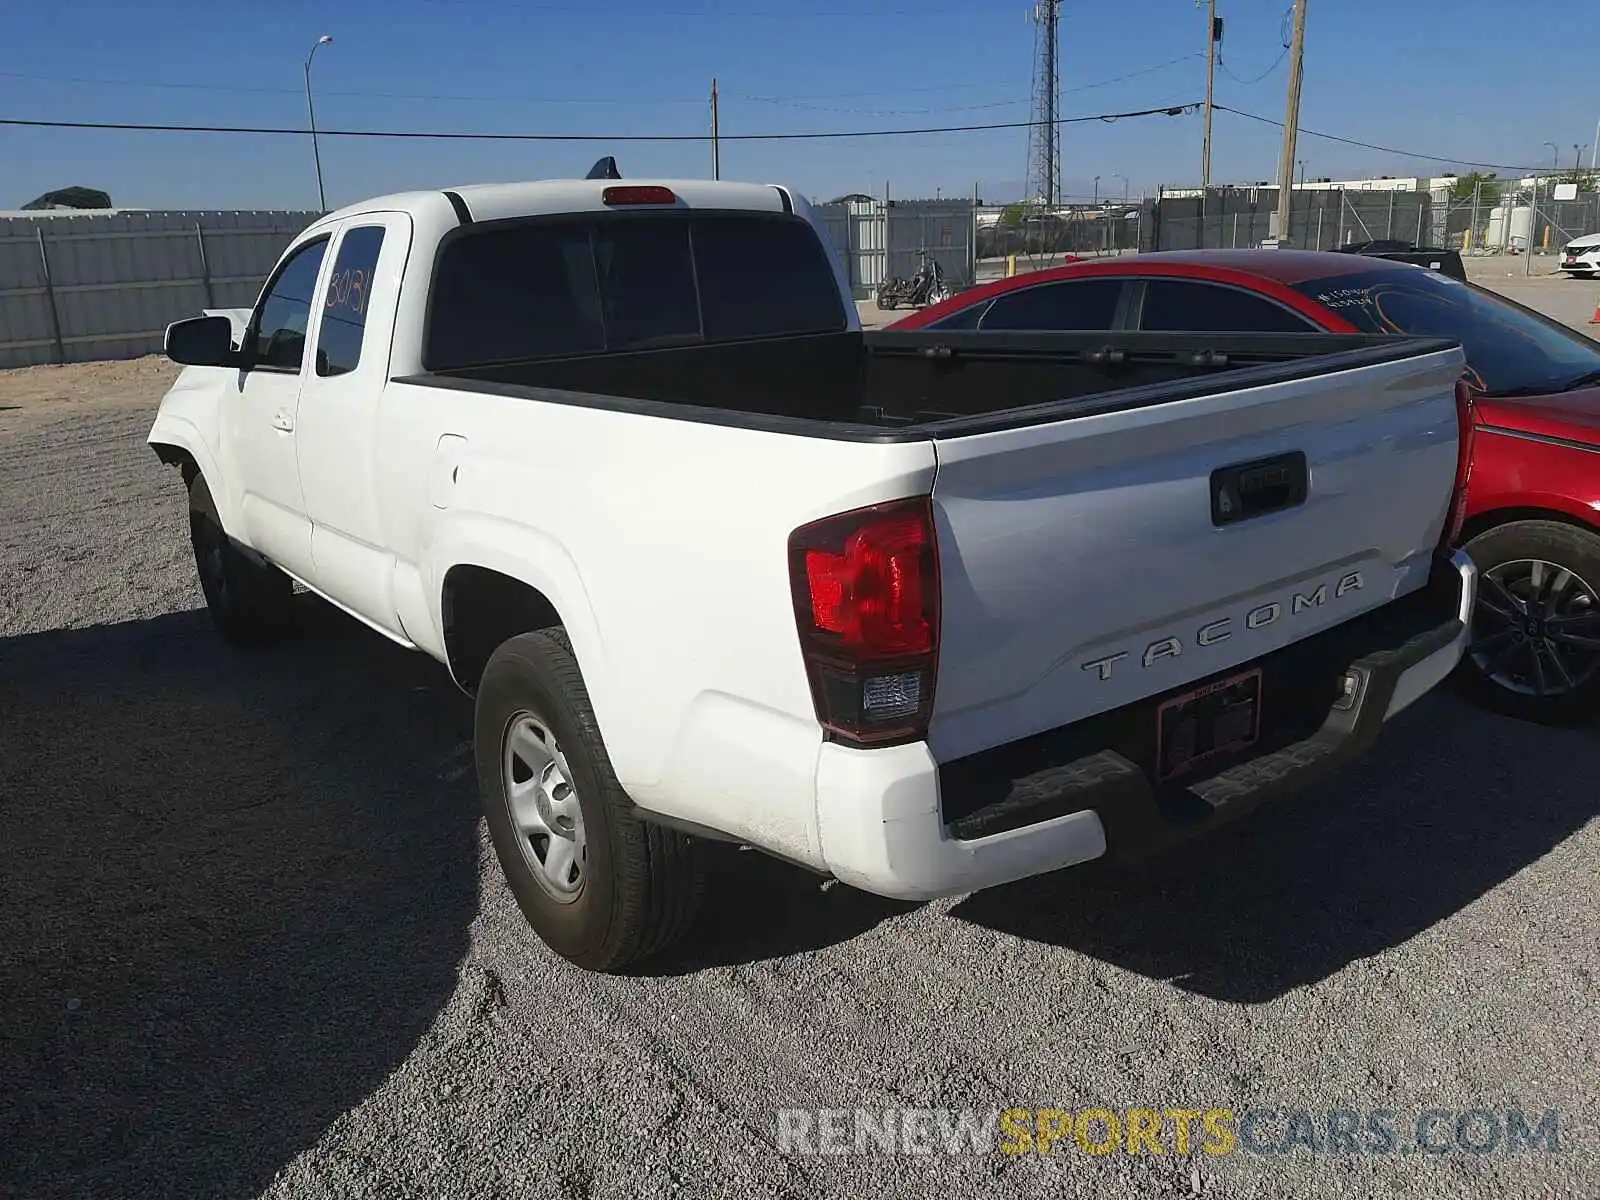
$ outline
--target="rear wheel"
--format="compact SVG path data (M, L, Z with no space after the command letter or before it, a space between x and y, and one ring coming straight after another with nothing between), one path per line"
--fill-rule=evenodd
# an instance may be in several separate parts
M512 637L493 653L480 680L475 709L475 749L481 796L491 839L513 895L533 930L560 955L589 970L612 972L665 948L687 931L697 910L702 884L698 845L685 835L640 821L612 770L577 663L563 630L549 630Z
M1480 570L1478 601L1474 613L1471 643L1462 661L1461 680L1471 694L1494 710L1534 720L1560 720L1600 704L1600 534L1559 522L1534 520L1505 523L1476 536L1464 548Z
M199 578L210 616L218 632L228 644L241 647L268 645L282 637L291 627L293 586L289 578L275 568L252 561L225 534L204 476L196 473L189 484L189 511L191 539Z

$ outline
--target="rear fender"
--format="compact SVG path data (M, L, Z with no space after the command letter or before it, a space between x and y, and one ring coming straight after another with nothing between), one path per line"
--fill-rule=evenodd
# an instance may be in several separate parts
M578 661L595 715L619 778L629 778L628 748L639 743L626 735L625 718L612 683L612 672L598 620L574 559L559 541L540 531L488 514L448 513L435 525L426 567L429 613L440 645L444 645L443 586L450 569L459 566L476 566L512 578L541 593L555 608Z

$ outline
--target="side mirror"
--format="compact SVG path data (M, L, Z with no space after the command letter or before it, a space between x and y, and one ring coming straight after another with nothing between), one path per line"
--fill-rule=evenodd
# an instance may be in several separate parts
M168 326L164 340L164 354L178 364L222 367L243 366L245 356L233 347L233 323L227 316L203 316L175 322Z

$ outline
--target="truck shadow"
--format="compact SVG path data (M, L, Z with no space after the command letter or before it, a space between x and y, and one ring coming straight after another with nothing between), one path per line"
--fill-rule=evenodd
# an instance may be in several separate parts
M660 977L692 974L707 969L736 966L823 949L850 940L895 917L915 910L920 904L891 900L841 885L826 886L823 877L760 852L712 842L704 848L707 869L706 892L699 917L685 941L637 964L640 974Z
M202 612L0 640L0 1007L6 1099L0 1124L0 1192L10 1195L251 1195L403 1063L455 990L477 904L478 813L472 787L451 776L469 766L470 709L434 664L384 643L318 604L303 638L269 654L241 655L223 649Z
M0 1053L7 1104L0 1105L0 1196L252 1195L402 1065L458 989L483 886L504 888L497 866L480 885L480 814L473 771L471 706L436 663L392 645L317 600L299 597L300 635L265 653L239 653L222 646L203 611L0 639ZM757 854L711 845L707 901L694 931L646 973L674 975L793 954L853 938L905 907L841 887L821 894L817 876Z
M1396 719L1367 758L1338 778L1135 870L1099 863L971 895L952 910L951 916L1084 954L1197 994L1239 1003L1263 1003L1332 975L1356 960L1381 953L1444 920L1533 862L1600 814L1600 739L1589 729L1548 729L1492 716L1447 693L1437 693Z

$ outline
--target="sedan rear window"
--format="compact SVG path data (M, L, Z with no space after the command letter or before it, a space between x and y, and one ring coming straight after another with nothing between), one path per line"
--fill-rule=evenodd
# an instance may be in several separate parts
M1318 279L1296 284L1298 290L1367 333L1444 337L1461 343L1467 360L1469 381L1489 395L1531 395L1558 392L1600 371L1600 346L1556 322L1476 286L1421 268L1356 273Z

